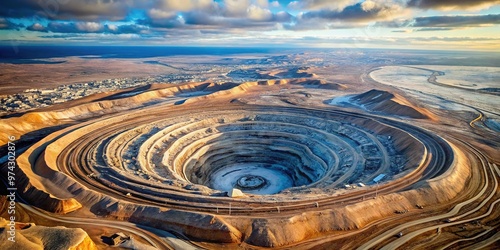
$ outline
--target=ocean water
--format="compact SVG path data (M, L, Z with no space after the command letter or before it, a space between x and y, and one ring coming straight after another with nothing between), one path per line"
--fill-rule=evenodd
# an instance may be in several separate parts
M268 53L278 52L280 50L269 48L249 48L227 47L166 47L144 46L20 46L16 47L8 46L0 46L0 62L22 63L33 63L33 59L61 58L71 56L86 57L109 58L146 58L163 56L186 55L220 55L243 54Z

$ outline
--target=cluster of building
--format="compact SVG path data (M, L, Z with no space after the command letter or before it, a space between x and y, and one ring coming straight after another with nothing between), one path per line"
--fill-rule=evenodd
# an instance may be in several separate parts
M142 78L122 78L110 79L65 85L62 85L56 88L50 89L28 89L21 93L0 97L0 113L7 113L27 111L27 110L46 107L52 105L80 98L94 94L128 88L141 86L149 84L162 82L177 83L192 81L201 81L192 75L170 74L170 75Z
M66 85L62 85L56 88L50 89L28 89L21 93L7 96L0 99L0 111L9 112L17 112L35 108L39 108L76 99L100 92L117 90L118 89L132 87L141 85L143 82L136 79L130 79L125 78L121 79L110 79L99 81L94 81L86 83L81 83Z
M243 59L233 59L229 58L220 63L208 64L193 64L189 69L177 68L181 72L164 75L142 78L120 78L65 85L52 89L31 89L27 90L22 93L6 96L0 96L0 114L4 113L21 112L32 109L40 108L84 97L92 94L145 85L155 83L171 83L194 82L209 80L216 82L222 82L230 80L240 82L247 80L264 78L258 74L258 69L266 64L266 68L273 67L290 67L298 65L319 66L329 65L334 60L331 53L319 53L305 53L294 55L280 55L263 58ZM333 54L339 56L334 58L336 62L342 64L342 53L337 52ZM245 73L242 77L239 73L243 72Z

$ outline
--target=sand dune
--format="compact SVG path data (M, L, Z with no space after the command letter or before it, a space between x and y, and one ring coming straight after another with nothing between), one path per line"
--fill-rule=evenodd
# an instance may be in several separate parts
M350 97L351 102L357 104L370 111L378 112L395 115L408 117L418 119L434 119L434 115L427 110L418 107L410 102L400 95L385 91L383 91L374 89L367 92L357 95Z
M30 250L45 249L78 249L93 250L97 248L94 242L93 242L85 231L79 228L53 227L38 226L34 224L16 223L16 236L15 238L16 242L8 241L7 238L7 233L8 221L0 217L0 240L2 243L2 249Z
M305 87L311 88L315 88L333 90L343 90L347 89L347 86L343 84L328 82L324 80L320 80L314 79L312 80L306 80L301 83L300 84Z

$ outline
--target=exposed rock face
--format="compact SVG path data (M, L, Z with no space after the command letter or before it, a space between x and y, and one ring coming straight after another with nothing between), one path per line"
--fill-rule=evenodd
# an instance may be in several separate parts
M271 80L224 85L203 83L155 89L129 97L116 95L110 98L57 111L43 112L12 119L7 122L11 131L17 122L28 125L34 117L55 124L65 119L83 117L87 120L52 133L36 143L18 158L20 194L30 203L52 212L66 213L84 206L97 215L146 225L165 230L174 229L192 238L209 242L230 243L245 242L256 246L273 247L292 244L335 231L357 229L393 213L394 209L411 206L410 197L418 199L419 204L426 206L426 201L440 202L454 198L463 188L467 175L457 176L451 172L442 181L425 182L453 168L449 160L453 152L445 141L418 128L398 121L339 110L326 110L304 107L248 105L228 102L257 89L294 84L299 87L342 88L314 80ZM372 91L353 97L354 102L374 111L423 118L427 116L397 96L384 91ZM419 190L387 195L380 199L364 201L364 195L376 193L368 183L382 173L386 176L384 186L399 185L393 192L405 190L407 183L422 183ZM266 194L255 199L251 196L235 199L224 195L235 187L240 188L246 193ZM166 97L174 101L171 105L148 107L147 103ZM342 189L346 184L367 183L361 191ZM352 204L340 206L334 202L337 197L349 198ZM440 166L429 165L433 157L445 159ZM460 181L453 188L439 189L442 184L449 185L450 180ZM40 127L23 126L16 132L23 133ZM421 179L427 167L438 172ZM71 242L71 247L90 243ZM136 108L120 113L127 106ZM288 211L283 215L279 214L281 208ZM102 114L116 113L108 117Z
M15 243L6 239L10 236L7 235L8 229L6 229L8 221L0 217L0 240L2 249L11 249L30 250L45 249L78 250L97 250L97 247L85 231L79 228L53 227L37 226L33 224L25 225L25 229L20 228L16 228Z
M222 218L215 215L180 211L172 210L162 211L155 208L146 208L138 210L130 217L129 221L144 224L161 229L168 230L174 228L182 232L186 232L189 236L194 238L212 242L235 243L241 242L242 235L241 232L229 224Z
M301 85L308 88L329 89L327 90L343 90L347 88L345 85L337 83L332 83L322 80L314 79L312 80L304 81Z
M271 247L276 247L279 242L276 238L274 234L274 230L268 227L268 222L264 219L256 219L252 224L252 229L250 230L251 232L246 242L250 244L258 246ZM281 232L278 233L281 235Z
M50 212L60 214L64 214L72 212L82 207L82 205L76 200L72 198L65 199L61 199L53 196L47 192L34 186L32 182L24 172L19 168L15 168L16 182L16 186L18 194L21 194L25 200L37 207ZM7 168L0 168L0 173L7 175Z
M264 219L254 219L246 230L244 241L249 244L266 247L277 247L295 243L321 235L327 232L352 230L362 228L371 223L382 218L386 218L394 214L394 211L414 208L416 203L424 207L448 201L458 196L465 187L471 172L467 157L464 153L456 151L457 160L464 163L450 169L441 177L422 183L422 187L412 190L380 196L376 199L370 199L354 204L334 209L328 209L318 212L312 211L289 217L283 216L283 217Z
M365 108L370 111L385 113L386 114L402 116L419 119L429 119L429 112L425 110L421 109L417 107L401 96L390 92L373 89L367 92L354 96L350 98L351 101Z

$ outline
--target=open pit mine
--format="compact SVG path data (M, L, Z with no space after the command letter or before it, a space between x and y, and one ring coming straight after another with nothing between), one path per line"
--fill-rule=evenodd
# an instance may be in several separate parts
M15 137L16 147L23 152L16 156L17 215L36 222L24 227L17 226L17 239L26 241L26 249L37 249L29 239L38 239L38 247L71 229L67 245L71 249L104 249L103 237L121 232L132 239L123 238L121 247L132 249L256 249L264 248L295 249L464 249L496 248L499 237L499 147L498 132L487 125L486 118L475 119L472 113L456 112L457 116L446 115L448 111L417 104L417 97L407 97L403 91L380 84L365 75L367 83L379 88L351 89L347 86L316 79L285 79L239 83L191 83L179 85L157 84L89 96L85 98L3 119L0 125L1 145L7 145L9 136ZM13 249L20 244L3 240L3 249ZM1 176L7 176L8 167L4 162ZM4 199L4 211L10 202Z

